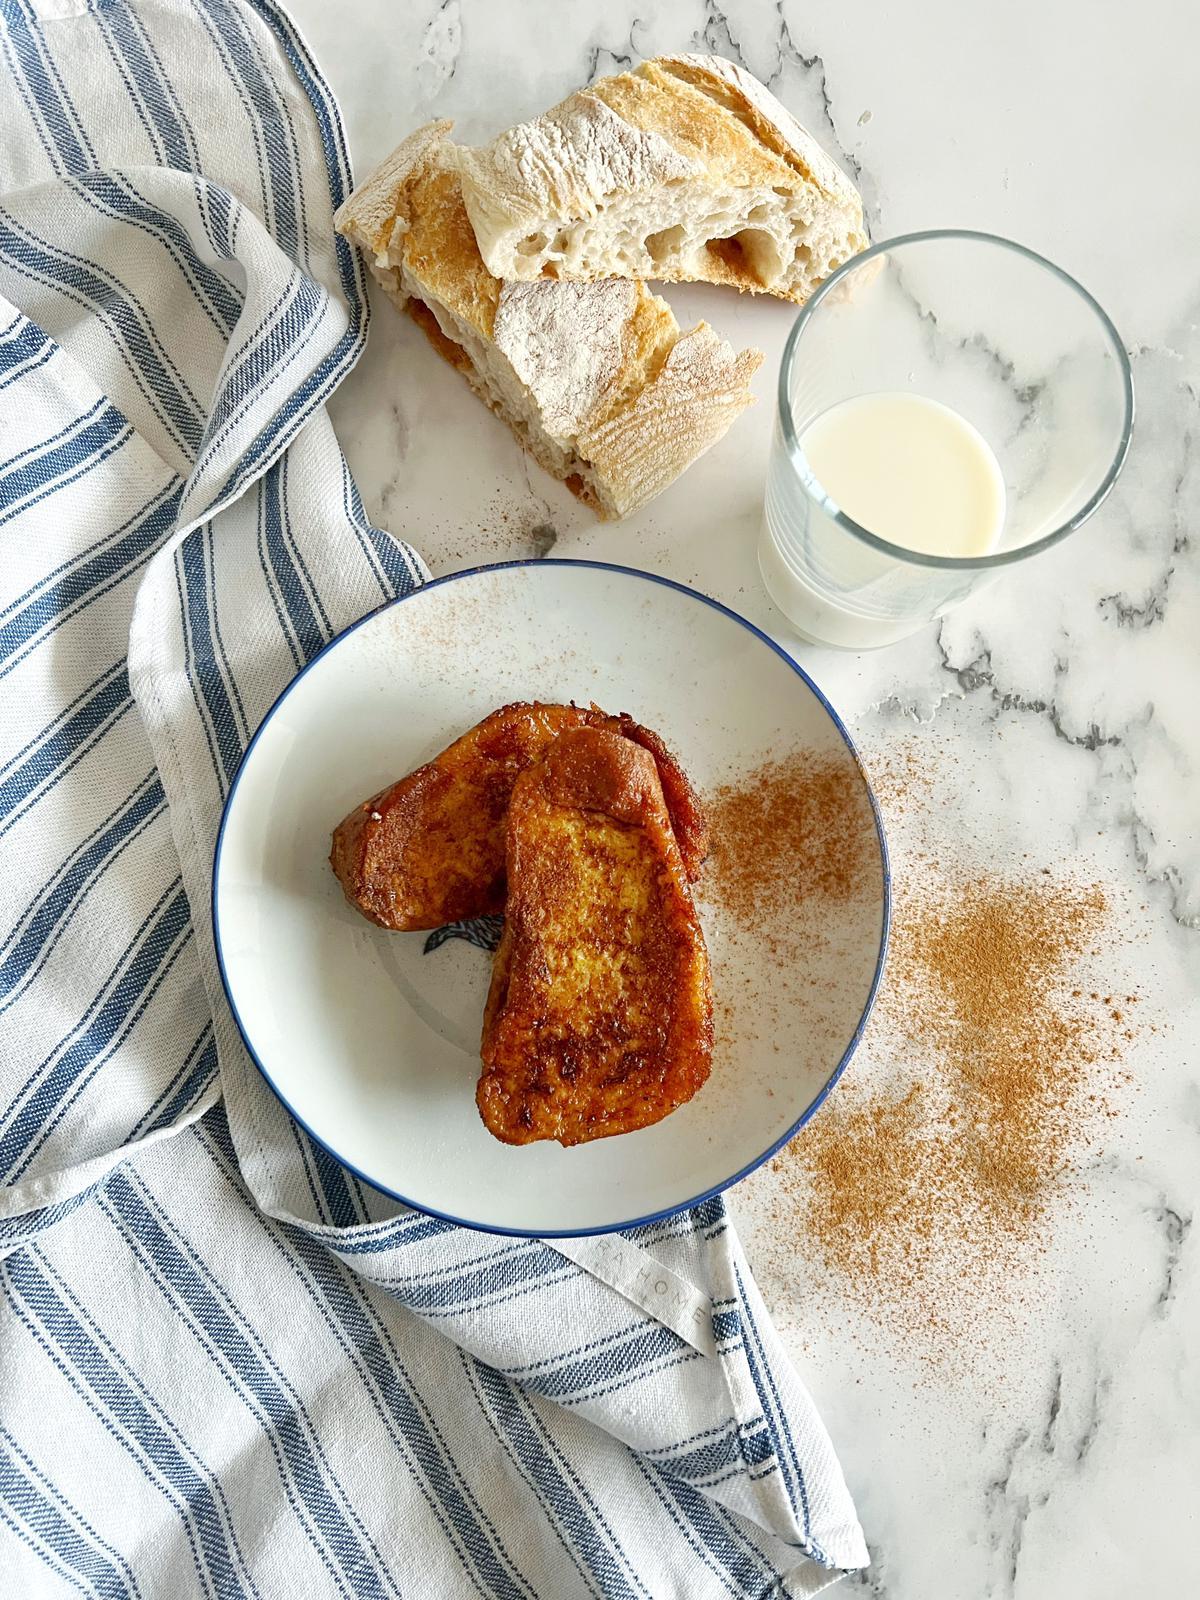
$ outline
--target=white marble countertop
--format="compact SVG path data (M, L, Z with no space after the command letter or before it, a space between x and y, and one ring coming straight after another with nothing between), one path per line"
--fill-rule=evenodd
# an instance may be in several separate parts
M413 0L291 3L343 107L358 174L428 116L453 116L462 140L483 139L592 78L663 50L706 48L739 60L764 79L861 185L874 238L935 224L983 228L1016 238L1062 263L1109 309L1132 355L1139 423L1119 488L1085 531L911 639L877 655L842 655L797 645L759 587L753 553L772 412L770 397L790 309L693 289L669 293L681 317L704 313L727 336L765 349L756 409L672 489L627 523L604 527L529 461L408 323L378 304L366 357L332 402L333 419L373 520L411 539L436 572L530 553L601 557L664 572L715 595L778 635L830 696L870 758L902 742L935 777L936 800L887 817L897 874L922 871L918 847L981 863L1031 850L1106 884L1123 920L1113 981L1139 989L1147 1021L1126 1054L1134 1082L1074 1181L1036 1290L977 1318L970 1355L939 1362L797 1261L781 1272L768 1170L734 1193L767 1297L839 1446L875 1565L848 1585L889 1600L1179 1598L1200 1593L1197 1509L1200 1499L1200 1230L1192 1230L1200 1167L1200 840L1198 836L1200 567L1192 526L1199 520L1200 209L1194 203L1200 112L1195 76L1200 24L1182 0L961 7L946 0L869 7L832 0L583 5L576 0ZM851 1072L884 1071L878 1037L870 1032Z

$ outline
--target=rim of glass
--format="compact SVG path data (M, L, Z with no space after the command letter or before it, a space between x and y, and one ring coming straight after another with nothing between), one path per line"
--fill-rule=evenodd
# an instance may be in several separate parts
M983 231L946 228L912 232L881 241L847 260L828 277L800 311L786 341L779 371L777 406L785 447L806 488L833 522L873 548L908 564L951 570L982 570L1007 566L1050 548L1085 523L1108 495L1122 470L1132 438L1135 404L1130 362L1114 323L1093 295L1068 273L1042 255L1014 241ZM1045 269L1075 292L1094 313L1115 354L1124 397L1124 417L1116 451L1102 479L1090 497L1068 520L1042 538L1025 545L979 557L951 557L919 552L892 543L854 521L830 499L810 467L796 434L790 396L790 377L800 339L814 313L837 284L873 258L912 245L946 240L963 241L1001 247Z

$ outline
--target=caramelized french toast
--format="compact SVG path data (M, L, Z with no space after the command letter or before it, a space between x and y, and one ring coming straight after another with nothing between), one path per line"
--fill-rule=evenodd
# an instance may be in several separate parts
M685 775L658 736L625 716L610 717L596 707L518 702L498 709L425 765L356 807L334 830L330 860L348 900L373 922L394 930L431 929L454 921L502 912L505 898L505 819L514 783L564 731L589 726L605 727L647 749L656 761L687 873L695 877L707 851L707 826L703 811Z
M484 1123L497 1138L514 1145L552 1138L567 1146L652 1125L692 1097L708 1077L712 1050L711 987L707 953L653 753L608 726L565 730L548 748L543 760L516 779L508 809L506 920L485 1013L477 1101Z

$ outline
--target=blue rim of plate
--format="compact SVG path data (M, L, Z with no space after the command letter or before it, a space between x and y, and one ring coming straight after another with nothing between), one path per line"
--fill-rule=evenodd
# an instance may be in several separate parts
M810 1121L841 1077L858 1046L874 1006L885 963L890 934L892 902L890 858L879 808L864 764L840 716L807 672L769 635L720 601L666 576L619 564L587 559L541 557L480 565L432 579L368 613L331 639L282 690L261 721L243 755L224 804L214 852L210 903L216 959L227 1003L249 1055L279 1103L318 1145L361 1181L418 1212L470 1230L513 1237L560 1238L590 1237L653 1224L691 1209L728 1190L769 1160ZM882 919L879 954L861 1017L837 1065L818 1094L783 1135L758 1156L728 1178L677 1204L646 1215L595 1227L535 1231L469 1220L423 1205L383 1183L346 1159L295 1111L256 1052L234 1001L224 959L218 911L218 888L225 832L239 784L259 739L290 694L321 659L364 624L430 590L484 574L514 569L550 567L584 568L622 574L673 589L725 615L749 632L787 664L816 698L836 728L862 777L880 847L882 874Z

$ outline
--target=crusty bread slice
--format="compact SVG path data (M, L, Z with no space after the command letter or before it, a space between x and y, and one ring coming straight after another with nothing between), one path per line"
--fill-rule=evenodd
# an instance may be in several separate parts
M464 198L484 262L499 277L527 281L543 277L586 280L616 276L674 281L706 281L771 293L801 304L834 268L867 245L860 196L838 167L761 82L735 64L718 56L661 56L574 94L549 113L508 130L485 148L460 150Z
M445 138L452 124L437 121L413 133L340 207L334 225L367 253L374 274L397 305L408 311L443 357L462 371L479 396L503 419L534 457L604 519L622 517L660 492L724 434L736 416L753 401L747 383L763 357L753 350L736 353L703 322L683 334L667 304L640 284L621 279L586 284L561 282L503 283L484 267L463 201L455 147Z

